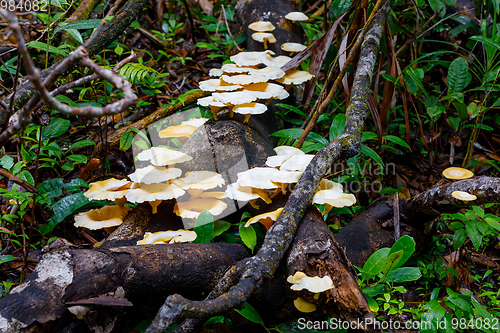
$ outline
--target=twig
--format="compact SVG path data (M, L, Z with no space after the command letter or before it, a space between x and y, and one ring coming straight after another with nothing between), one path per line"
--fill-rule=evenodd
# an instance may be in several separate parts
M0 176L1 176L15 183L24 188L28 191L34 194L39 194L39 191L33 186L25 181L21 179L2 169L0 169Z
M393 209L394 215L393 219L394 223L394 236L396 242L400 237L400 220L399 201L399 197L398 192L395 192L394 197Z

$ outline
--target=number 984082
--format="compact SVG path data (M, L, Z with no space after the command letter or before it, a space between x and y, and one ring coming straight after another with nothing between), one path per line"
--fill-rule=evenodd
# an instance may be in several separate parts
M13 12L43 12L47 11L47 0L16 0L18 1L10 0L0 0L0 10L7 10Z

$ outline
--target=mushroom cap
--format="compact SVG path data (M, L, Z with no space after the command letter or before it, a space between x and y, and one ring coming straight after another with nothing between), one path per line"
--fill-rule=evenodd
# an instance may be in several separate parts
M255 32L257 33L253 33L251 37L256 41L260 42L264 42L264 40L267 40L268 43L274 43L277 41L275 37L272 33L268 32Z
M211 68L209 72L209 76L214 77L219 77L223 75L223 73L222 69L215 68Z
M192 134L197 128L197 127L189 125L177 125L175 126L170 126L160 131L158 134L160 138L181 137L190 137Z
M300 52L307 48L305 45L298 43L284 43L281 45L281 49L288 52Z
M186 192L174 184L162 183L157 184L140 184L140 187L130 189L127 193L126 197L129 202L137 203L141 203L146 201L150 202L158 200L167 200L180 197Z
M447 178L448 179L457 180L468 179L473 177L474 176L473 172L467 169L462 168L458 167L449 167L442 172L443 176Z
M267 31L271 31L275 30L275 26L271 23L267 21L257 21L248 25L248 28L252 30L262 32Z
M349 193L345 193L334 190L322 190L317 192L316 192L313 198L313 202L317 204L323 204L328 205L332 207L340 208L348 206L351 206L356 203L356 199L354 195Z
M182 174L182 170L177 168L171 168L161 167L150 165L143 168L137 168L134 173L130 174L129 178L136 183L142 183L149 184L160 183L171 179L178 178Z
M295 70L289 70L285 76L277 80L278 82L283 84L286 85L298 85L303 83L313 78L313 75L305 71Z
M281 156L282 155L305 155L305 153L301 150L295 147L289 146L278 146L274 148L274 150L277 155Z
M247 92L255 96L260 99L269 99L278 97L285 89L280 85L272 83L257 83L250 85L246 86L242 92Z
M330 180L326 179L322 179L318 188L317 191L324 190L331 190L343 193L343 188L342 184L334 182Z
M457 199L465 201L473 201L477 199L477 196L470 194L466 192L460 191L454 191L453 193L452 191L452 196Z
M167 231L161 231L153 233L149 232L146 232L143 239L139 241L137 241L137 245L156 244L163 244L167 243L170 244L179 243L183 243L193 241L197 238L196 232L181 229L174 231L171 230Z
M270 228L272 224L276 221L283 210L283 206L282 208L278 208L277 210L261 214L258 215L251 218L246 222L245 227L249 227L250 225L255 223L260 222L268 229Z
M270 57L267 57L263 58L263 63L267 66L280 68L282 67L292 59L291 57L283 55L281 55L273 58L269 56Z
M278 170L274 170L276 171L269 173L268 178L274 183L279 183L286 184L297 183L302 175L303 172L299 171L292 171Z
M113 205L111 206L105 206L98 209L93 209L86 212L77 214L75 217L75 227L82 227L93 230L117 226L123 224L123 219L127 214L131 207L128 206L121 206Z
M295 291L299 291L303 289L309 290L310 292L317 293L323 292L330 289L334 288L333 282L329 276L325 276L321 278L316 276L317 277L313 277L305 276L300 279L298 283L294 283L290 288Z
M314 157L314 155L309 154L306 154L302 155L293 155L282 163L280 167L280 170L289 171L301 171L303 172Z
M174 179L172 182L179 187L184 190L189 189L197 189L206 190L221 186L225 184L225 182L221 175L215 172L209 171L191 171L186 173L184 178Z
M266 105L259 103L246 103L235 106L232 111L241 114L260 114L265 113L268 109Z
M292 21L305 21L309 19L307 15L301 12L297 12L291 12L286 15L285 18Z
M151 161L152 164L156 166L165 166L188 161L192 160L192 157L182 152L174 150L167 148L155 147L143 151L136 156L141 161Z
M201 118L192 118L188 120L184 121L181 122L181 125L188 125L193 126L198 128L198 127L202 126L205 122L209 120L209 118L205 118L199 117Z
M303 298L299 297L295 300L294 301L294 306L301 312L307 313L314 312L316 309L316 305L312 303L305 301Z
M234 91L243 87L237 84L229 84L226 82L220 79L212 79L208 80L202 81L199 84L199 88L204 91L208 91L212 92L217 91Z
M228 83L240 85L248 85L254 83L258 83L267 82L269 79L265 76L261 74L249 74L251 75L243 74L238 74L240 75L227 76L229 75L224 75L220 78L224 81Z
M208 97L199 98L196 103L202 106L210 106L223 107L226 105L222 103L214 100L213 96L206 96Z
M268 175L277 170L273 168L261 167L257 167L239 173L237 174L238 178L237 183L244 187L250 187L260 189L275 189L279 187L270 181Z
M292 276L293 275L288 276L287 281L292 284L298 284L302 278L306 277L307 275L304 273L300 271L296 271L294 275Z
M259 51L247 52L241 52L237 54L230 57L230 60L237 64L239 66L253 66L261 64L269 55L274 55L274 52L273 52L269 50L268 50L260 52Z
M285 161L291 157L291 155L276 155L272 156L269 156L266 160L266 165L270 167L276 168L281 166Z
M246 201L255 200L260 198L268 204L272 202L271 201L266 192L263 190L258 189L246 186L242 186L237 183L233 183L228 185L225 192L230 199L241 201Z
M124 190L114 191L117 189L124 186L130 182L128 179L120 180L113 178L109 179L92 183L89 184L89 189L83 194L90 200L113 200L123 198L127 192L128 189Z
M220 214L227 208L227 204L220 200L212 198L199 198L191 200L184 202L176 202L174 209L175 214L183 218L187 218L196 219L200 213L208 209L210 213L215 216Z
M256 96L250 93L246 92L229 92L225 93L213 93L212 95L215 101L217 101L226 104L238 105L252 102L258 99Z
M288 98L290 96L288 92L289 91L284 90L281 94L276 97L276 99L281 100Z
M239 66L235 64L230 64L224 64L222 67L222 71L225 73L235 73L239 74L244 73L248 73L256 69L255 67Z
M277 67L269 66L261 69L256 69L251 71L250 74L261 74L267 77L269 80L273 80L278 79L284 76L285 72L279 68Z
M225 192L217 191L205 191L207 192L203 192L198 195L199 198L210 198L223 199L228 197L226 193Z

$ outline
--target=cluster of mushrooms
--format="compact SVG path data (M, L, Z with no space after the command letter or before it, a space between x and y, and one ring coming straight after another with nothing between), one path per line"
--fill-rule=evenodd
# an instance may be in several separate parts
M448 179L453 180L460 180L472 178L475 175L471 171L463 168L457 167L449 167L442 172L443 176ZM462 191L452 191L452 196L456 199L464 201L473 201L477 199L475 195Z
M209 107L216 121L217 119L217 112L225 107L229 108L231 118L234 113L244 114L247 123L251 115L264 113L272 99L286 99L289 95L287 91L292 85L299 85L313 78L311 74L305 71L291 69L285 72L280 68L292 59L287 56L272 57L274 52L266 50L262 52L241 52L229 58L233 63L224 64L221 69L214 68L210 70L209 75L215 78L200 82L199 86L201 90L211 92L212 95L198 100L199 105ZM276 29L270 22L259 21L250 24L248 28L258 31L251 36L256 40L262 41L267 49L267 43L272 43L277 41L269 31ZM293 43L284 43L281 48L292 53L305 49L304 45ZM304 13L294 12L287 15L287 19L300 20L307 19ZM282 85L270 82L274 80ZM297 14L302 14L302 17L296 17Z

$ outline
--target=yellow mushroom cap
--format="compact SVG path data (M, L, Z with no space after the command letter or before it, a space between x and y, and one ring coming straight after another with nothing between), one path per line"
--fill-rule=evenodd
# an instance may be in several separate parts
M331 190L343 193L343 188L342 184L334 182L330 180L326 179L322 179L318 188L317 191L326 190Z
M226 105L222 103L214 100L213 96L206 96L208 97L200 98L197 100L197 104L201 105L202 106L208 106L223 107Z
M256 67L240 66L230 63L228 64L224 64L222 67L222 71L225 73L237 74L248 73L256 69Z
M169 244L190 242L196 240L197 236L196 232L181 229L174 231L162 231L153 233L147 232L145 234L143 240L138 241L136 245L157 244L163 244L167 243Z
M279 170L275 170L275 171L269 174L268 177L272 182L277 183L282 183L286 184L297 183L302 175L303 172L299 171L291 171Z
M300 271L298 271L293 275L288 276L287 281L288 282L292 284L298 284L302 278L306 277L307 275L304 273Z
M175 214L183 218L196 219L202 211L208 210L211 214L215 216L220 214L227 208L227 204L220 200L212 198L198 198L184 202L176 202L174 209Z
M468 179L473 177L474 175L472 171L463 168L457 167L449 167L442 172L443 176L447 178L448 179L457 180Z
M235 106L233 109L233 112L246 115L251 114L260 114L265 113L268 109L266 105L259 103L246 103Z
M294 306L301 312L307 313L314 312L316 309L316 305L312 303L305 301L303 298L299 297L295 300L294 301Z
M159 200L167 200L180 197L186 192L175 184L161 183L156 184L136 184L140 186L138 187L128 190L126 197L129 202L138 203L147 202L145 201L151 202Z
M182 173L182 170L177 168L169 168L150 165L143 168L137 168L134 173L130 174L129 178L136 183L142 183L149 184L160 183L172 179L179 177Z
M197 196L200 198L210 198L223 199L228 197L226 193L225 192L215 191L206 191L202 192Z
M227 104L238 105L252 102L258 99L256 96L247 92L228 92L226 93L213 93L212 97L213 95L214 100L222 103Z
M240 75L227 76L229 75L224 75L220 78L224 81L228 83L242 85L248 85L254 83L258 83L267 82L269 79L265 76L261 74L249 74L251 75L243 74L238 74ZM214 97L216 100L218 99Z
M277 210L255 216L251 218L246 222L245 227L249 227L252 224L259 222L263 224L266 228L267 229L269 229L273 223L277 220L283 209L284 208L278 208Z
M305 14L301 12L290 12L284 17L287 19L293 21L304 21L308 20L308 16Z
M219 77L223 75L223 73L222 69L214 68L209 70L209 76L214 77Z
M276 153L278 155L305 155L305 153L301 150L295 147L289 146L278 146L273 149Z
M285 90L283 86L277 84L271 83L257 83L250 85L246 86L242 92L247 92L255 96L260 99L266 99L275 98L279 96Z
M473 201L477 199L477 196L470 194L466 192L460 191L454 191L453 193L452 191L452 196L457 199L465 201Z
M277 80L279 82L285 85L298 85L303 83L313 78L313 75L305 71L293 70L289 70L285 76Z
M251 37L256 41L260 42L264 42L265 39L268 43L274 43L277 41L275 37L272 33L266 32L255 32L257 33L253 33Z
M271 31L275 30L275 26L271 23L267 21L257 21L248 25L248 28L252 30L262 32L267 31Z
M262 190L246 186L242 186L237 183L233 183L228 185L225 192L230 199L241 201L248 201L255 200L260 198L269 205L272 202L265 191L266 190Z
M273 52L269 50L268 50L260 52L259 51L249 52L241 52L237 54L230 57L230 60L237 64L239 66L253 66L261 64L270 55L274 55L274 52Z
M309 154L306 154L302 155L293 155L282 163L280 167L280 170L289 171L301 171L303 172L314 157L314 155Z
M316 192L313 198L313 202L317 204L323 204L328 205L332 207L340 208L352 205L356 203L356 199L354 195L349 193L345 193L334 190L323 190Z
M170 126L160 131L158 134L160 138L181 137L190 137L192 134L197 128L197 127L189 125L177 125L175 126Z
M131 182L128 179L120 180L113 178L109 179L92 183L89 184L89 189L83 194L90 200L113 200L123 198L127 192L128 189L124 190L114 191L126 185Z
M195 189L206 190L221 186L225 184L225 182L221 175L215 172L209 171L191 171L186 173L184 178L174 179L172 182L184 190L189 189Z
M319 293L334 288L333 282L329 276L325 276L321 278L316 276L316 277L303 276L298 282L299 283L294 283L291 287L292 290L297 291L304 289L314 293Z
M77 214L75 217L75 227L82 227L93 230L117 226L123 224L123 219L127 214L130 209L130 206L120 206L115 205L111 206L105 206L101 208L97 209L93 209L86 212Z
M277 170L273 168L261 167L257 167L239 173L237 174L238 178L237 183L244 187L250 187L260 189L275 189L279 187L270 181L268 175Z
M279 68L277 67L269 66L261 69L256 69L251 71L250 74L261 74L265 76L270 80L273 80L278 79L284 76L285 72Z
M182 152L173 150L168 148L154 147L143 151L136 156L141 161L151 161L152 164L159 167L164 166L180 163L192 160L192 157Z
M193 126L197 128L203 125L207 120L208 122L209 118L203 118L199 117L201 118L192 118L188 120L184 121L181 122L181 125L188 125Z
M217 91L234 91L238 89L243 88L241 85L235 84L229 84L226 82L220 79L212 79L208 80L202 81L199 84L199 88L204 91L208 91L212 92Z
M307 48L306 46L299 43L284 43L281 45L281 49L288 52L300 52Z
M292 60L292 58L288 56L281 55L274 58L270 57L267 57L263 58L263 63L267 66L269 66L279 68L283 67L286 64L291 60Z

